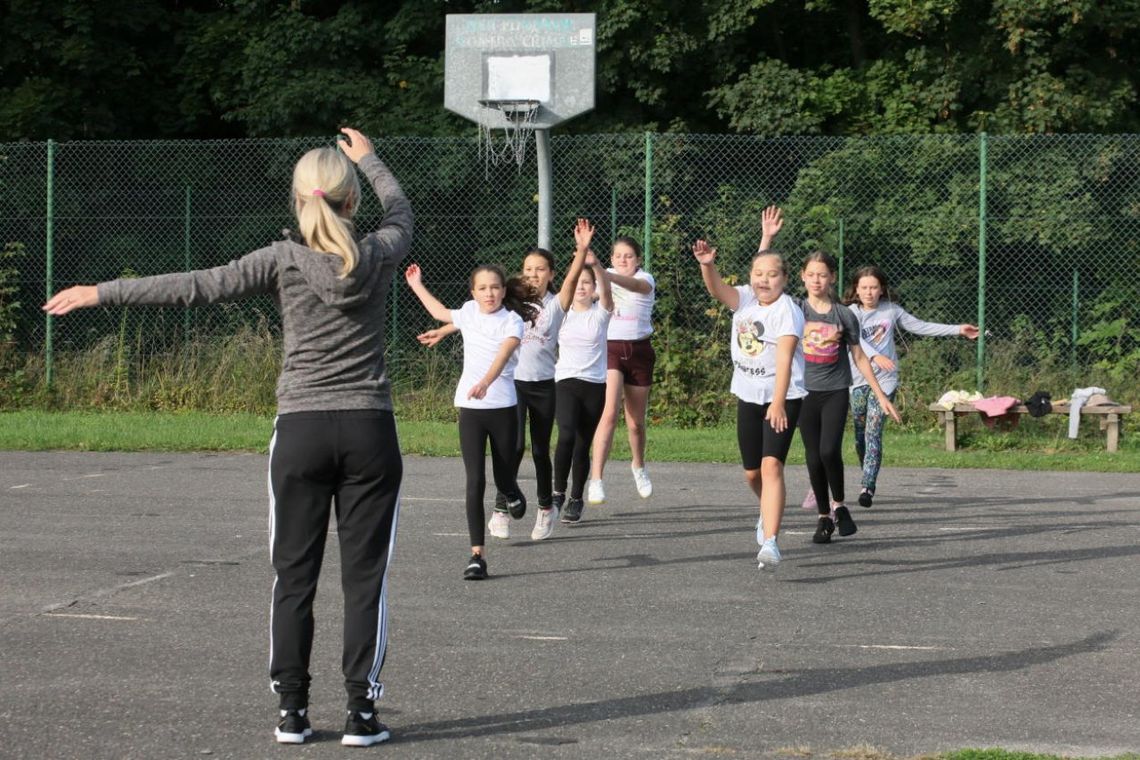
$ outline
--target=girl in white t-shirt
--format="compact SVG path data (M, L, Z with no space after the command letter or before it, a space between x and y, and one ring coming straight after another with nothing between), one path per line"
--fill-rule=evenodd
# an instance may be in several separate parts
M516 519L522 518L526 510L526 499L519 488L511 461L515 447L515 419L517 399L513 379L518 347L523 336L525 321L533 322L537 312L534 291L519 279L508 280L500 267L492 265L477 266L470 278L471 299L458 310L448 309L425 288L419 266L413 263L405 272L407 283L433 317L442 322L454 324L463 336L464 354L463 369L453 401L459 409L460 444L466 473L466 511L472 554L462 577L470 581L487 578L484 525L485 449L490 439L494 478L497 488L507 496L509 513Z
M645 466L646 422L649 394L656 357L650 339L652 331L651 315L655 299L655 280L650 274L641 269L641 248L638 242L630 237L620 236L614 242L611 255L612 266L607 271L611 285L614 307L607 334L607 361L605 406L594 437L590 480L587 490L588 501L593 505L605 502L603 479L605 467L612 445L619 407L623 406L631 454L631 468L636 488L642 499L652 495L652 485Z
M730 351L733 363L731 392L738 397L737 414L738 441L746 480L759 501L760 513L755 537L761 548L757 556L760 568L775 569L781 558L776 542L785 502L784 464L795 430L802 398L807 394L803 384L804 358L801 343L804 326L803 312L784 291L787 283L786 265L779 254L764 250L757 253L751 263L749 285L734 287L724 282L715 265L716 251L703 240L697 240L692 250L701 267L702 278L710 294L734 312Z
M590 466L590 449L606 402L607 356L607 333L614 307L608 274L591 251L585 255L585 266L572 280L569 273L560 292L560 301L571 305L564 318L559 337L559 356L556 368L557 413L559 432L555 455L554 485L556 502L565 496L568 479L572 476L569 496L562 511L562 523L574 524L580 521L584 505L583 494ZM579 252L583 248L579 239Z

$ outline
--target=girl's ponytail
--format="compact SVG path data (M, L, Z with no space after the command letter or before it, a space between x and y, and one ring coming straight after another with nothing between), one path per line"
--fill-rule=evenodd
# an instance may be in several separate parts
M525 322L533 324L539 315L540 309L539 305L541 296L532 286L521 277L516 276L505 280L505 290L503 305L510 310L519 314Z
M338 150L331 148L320 148L307 152L296 164L293 177L293 190L298 229L306 245L315 250L337 256L342 260L340 277L345 277L356 267L359 257L359 250L355 240L351 216L355 212L360 196L359 180L352 162Z

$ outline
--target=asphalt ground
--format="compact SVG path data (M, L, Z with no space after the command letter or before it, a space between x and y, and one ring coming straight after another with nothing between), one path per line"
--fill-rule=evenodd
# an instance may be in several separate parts
M514 524L510 541L490 540L488 582L461 581L468 549L462 506L463 467L458 460L408 457L391 592L392 633L380 717L394 729L393 741L366 750L340 747L344 696L340 681L340 593L334 532L318 596L311 713L316 736L302 748L273 742L276 701L267 684L268 618L272 575L267 552L266 458L255 454L0 453L0 758L318 758L362 754L408 758L862 757L875 750L900 755L989 746L1072 755L1116 754L1140 748L1140 474L884 469L873 509L852 508L860 532L822 547L809 543L815 517L797 506L807 487L803 467L788 468L789 505L780 542L785 557L776 574L756 569L755 506L736 465L650 463L655 495L638 499L625 461L610 464L607 502L543 543L529 540L534 512ZM529 462L522 485L534 492Z

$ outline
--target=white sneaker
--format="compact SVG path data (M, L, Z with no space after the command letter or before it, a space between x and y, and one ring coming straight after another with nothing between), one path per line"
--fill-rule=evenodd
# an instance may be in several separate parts
M558 509L554 507L548 508L541 508L537 510L536 522L531 534L531 538L536 541L545 539L551 536L554 528L554 525L558 518Z
M765 540L757 556L758 565L760 569L775 570L781 560L781 556L777 546L775 537Z
M634 468L631 464L631 469L638 493L643 498L649 498L652 494L653 488L645 467L639 468Z
M818 503L813 490L810 486L801 506L806 510L816 511L818 507Z
M503 539L509 539L510 535L510 518L507 512L494 511L488 525L488 530L493 537Z
M590 479L587 486L587 500L589 504L602 504L605 500L605 494L603 480L599 479L596 480Z

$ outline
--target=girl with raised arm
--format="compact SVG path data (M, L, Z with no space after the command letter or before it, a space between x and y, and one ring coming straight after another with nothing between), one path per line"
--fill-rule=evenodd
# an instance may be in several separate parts
M655 299L655 279L641 268L641 246L635 239L620 235L613 244L610 267L607 272L611 285L614 307L607 334L607 362L605 406L593 442L591 476L587 489L587 499L592 504L602 504L606 498L603 477L613 441L619 407L623 407L631 455L631 469L636 489L640 497L647 498L652 495L652 484L645 464L647 408L656 356L650 340L652 330L651 315Z
M341 744L365 747L389 739L389 729L377 720L374 702L384 693L378 676L386 658L388 571L395 539L402 469L385 360L385 304L395 268L409 251L412 234L412 208L396 180L362 133L346 127L340 149L318 148L303 155L293 169L292 202L298 225L298 234L217 268L66 288L43 306L52 316L95 305L145 305L184 306L221 302L258 294L272 294L282 314L284 358L277 385L278 412L269 454L270 519L269 528L270 558L275 571L270 628L270 678L281 709L274 737L279 743L300 744L313 734L309 717L310 659L314 628L313 604L328 531L330 510L335 507L344 597L343 672L348 712ZM377 230L357 239L351 220L362 200L356 168L366 176L385 210Z
M758 251L751 263L748 285L733 287L724 281L716 267L716 251L703 240L697 240L692 249L708 292L733 312L730 350L733 364L731 391L737 398L737 434L745 478L758 500L760 514L756 529L756 540L761 545L757 557L760 568L774 570L781 560L777 540L786 496L784 465L806 391L803 386L804 360L801 344L803 329L803 312L784 291L787 283L786 267L781 255L767 250Z
M584 505L583 496L590 465L590 449L605 404L607 331L614 306L607 272L588 248L595 229L581 218L575 230L576 250L574 262L559 292L560 307L567 309L559 337L559 356L556 368L557 412L559 431L555 457L555 500L560 501L566 491L568 479L572 476L569 497L562 512L561 522L571 524L580 522Z
M518 486L512 461L516 447L516 412L517 396L513 380L518 348L524 333L524 320L532 323L537 315L537 294L519 278L508 280L499 266L485 264L474 269L468 281L472 298L459 309L449 309L434 297L423 284L419 265L411 264L405 272L406 281L433 318L457 326L463 339L464 356L462 373L454 395L454 405L459 408L458 423L461 449L466 475L465 507L472 554L462 575L465 580L481 580L488 577L485 553L484 499L485 485L485 451L490 440L492 467L496 488L507 496L507 507L512 518L521 519L526 513L526 500Z
M871 393L870 378L876 379L887 397L892 401L899 382L897 367L898 357L894 337L897 326L915 334L929 336L963 336L973 341L979 334L978 327L967 323L957 325L925 322L914 317L892 301L886 276L877 266L866 266L856 271L844 296L844 302L850 305L859 321L862 340L877 354L871 358L872 372L861 371L859 367L852 367L853 383L851 399L856 449L862 468L862 488L858 504L869 509L872 505L882 456L883 406Z

